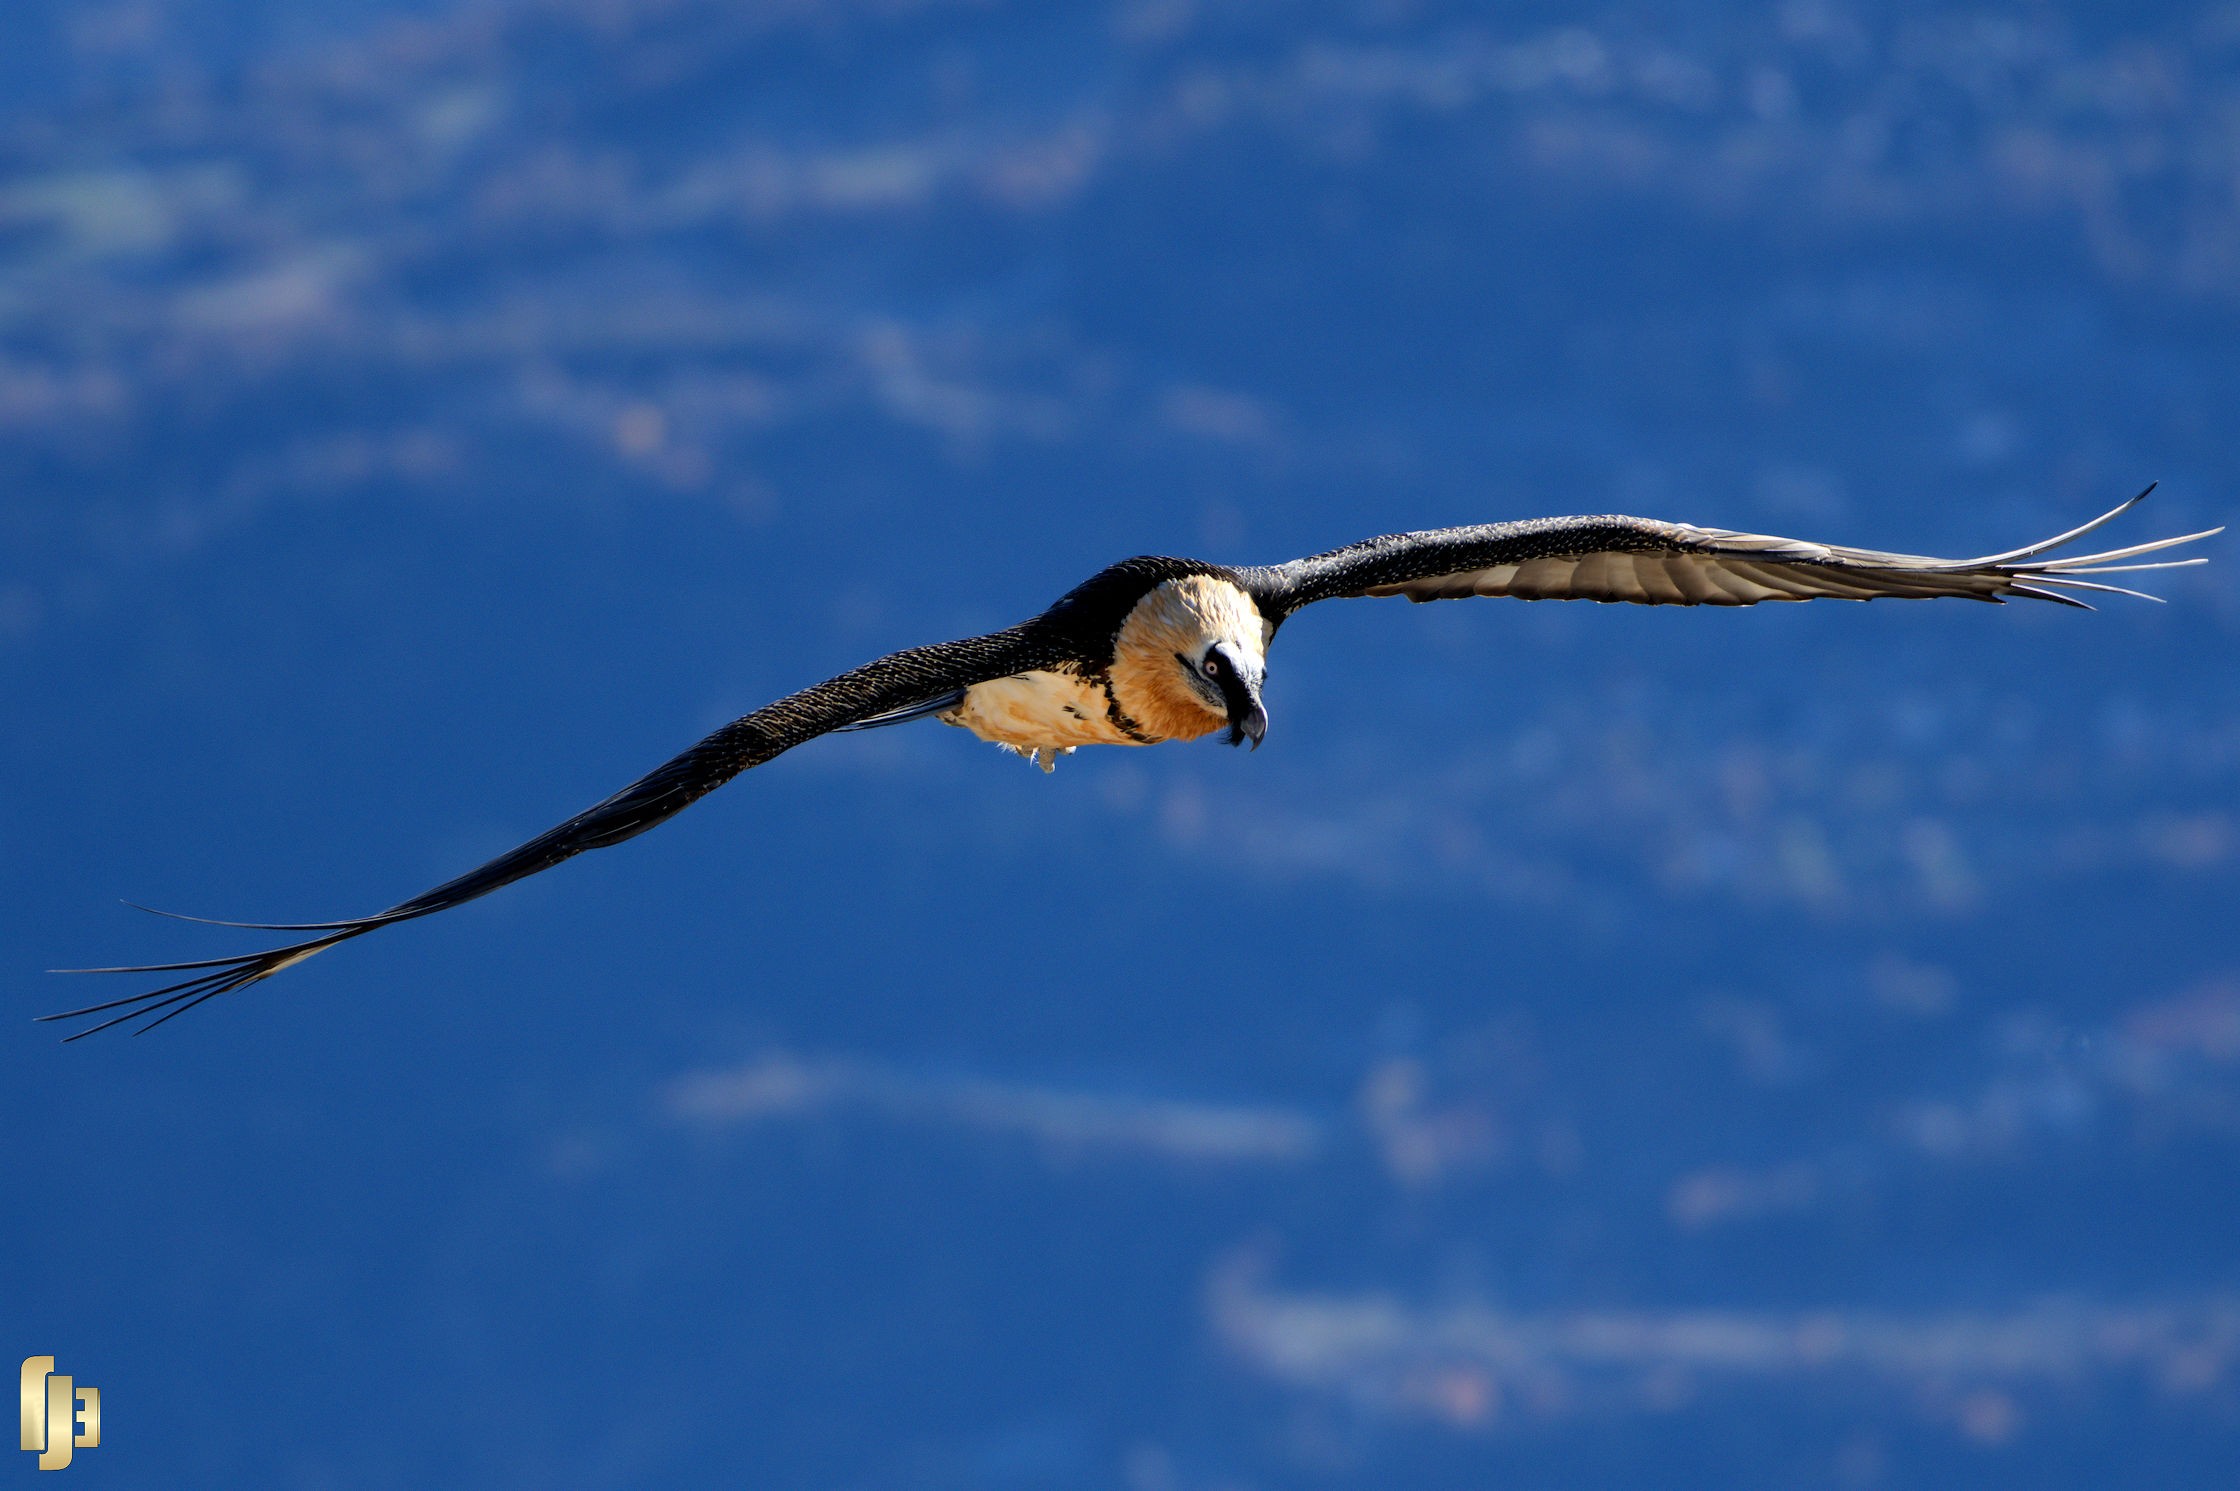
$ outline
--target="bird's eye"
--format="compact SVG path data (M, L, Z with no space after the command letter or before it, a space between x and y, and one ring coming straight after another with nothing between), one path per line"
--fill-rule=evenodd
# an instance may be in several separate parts
M1209 678L1218 678L1221 671L1221 660L1219 654L1209 654L1203 664L1203 671Z

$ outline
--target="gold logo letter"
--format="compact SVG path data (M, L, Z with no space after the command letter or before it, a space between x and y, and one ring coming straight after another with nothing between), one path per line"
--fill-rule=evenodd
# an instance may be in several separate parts
M72 1457L72 1423L74 1384L70 1376L55 1374L46 1377L46 1448L37 1461L37 1468L43 1471L63 1469L70 1464Z
M54 1369L54 1358L50 1356L31 1356L23 1360L20 1377L21 1449L27 1452L44 1451L46 1439L46 1410L44 1380Z
M74 1440L75 1447L98 1447L100 1442L101 1414L99 1389L91 1387L77 1388L77 1399L80 1406L75 1419L80 1428Z

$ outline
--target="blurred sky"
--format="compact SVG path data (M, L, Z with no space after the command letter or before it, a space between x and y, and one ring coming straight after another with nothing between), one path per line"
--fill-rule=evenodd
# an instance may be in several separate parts
M1348 605L1303 614L1274 651L1268 748L1081 752L1050 778L935 724L822 741L756 772L658 832L431 921L376 936L135 1041L19 1024L0 1048L0 1343L103 1388L107 1437L68 1472L86 1486L967 1488L2206 1487L2240 1477L2240 674L2240 561L2220 542L2210 568L2155 577L2168 607ZM40 968L234 952L250 936L142 918L116 897L217 917L317 919L383 907L563 818L735 714L885 650L1011 623L1127 553L1268 562L1393 529L1605 510L1934 554L1986 553L2049 535L2160 479L2112 543L2226 522L2240 471L2240 10L2227 5L1520 5L651 0L17 0L0 26L0 870L9 1007L24 1017L98 993Z

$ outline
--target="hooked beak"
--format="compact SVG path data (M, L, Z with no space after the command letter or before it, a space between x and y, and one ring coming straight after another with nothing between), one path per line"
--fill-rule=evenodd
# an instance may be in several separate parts
M1256 751L1267 733L1269 719L1260 696L1261 679L1235 670L1221 681L1229 724L1228 743L1235 747L1249 740Z
M1241 717L1232 713L1228 741L1233 746L1243 744L1246 739L1250 740L1252 748L1256 751L1264 739L1268 725L1267 713L1258 699L1254 697L1249 708Z

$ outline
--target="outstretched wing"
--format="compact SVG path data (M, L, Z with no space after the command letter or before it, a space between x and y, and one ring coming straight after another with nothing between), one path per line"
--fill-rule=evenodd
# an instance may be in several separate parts
M1961 597L1999 602L2012 595L2085 607L2076 592L2142 594L2089 577L2127 571L2181 567L2207 562L2199 558L2143 563L2124 562L2212 535L2222 528L2087 555L2044 557L2109 522L2148 496L2151 486L2109 513L2049 540L2017 550L1966 560L1937 559L1621 516L1562 517L1384 536L1270 568L1242 572L1264 613L1279 617L1322 599L1403 595L1417 602L1476 595L1657 604L1733 606L1824 598Z
M343 942L384 926L444 911L546 869L585 851L619 843L654 827L741 773L824 733L915 718L924 704L937 707L971 684L1045 664L1049 643L1028 626L1009 631L894 653L770 704L725 726L609 798L485 864L378 914L336 922L291 924L221 922L216 925L316 934L294 943L233 958L61 972L192 975L158 989L40 1019L107 1018L66 1038L72 1040L145 1016L142 1032L219 995L237 991Z

